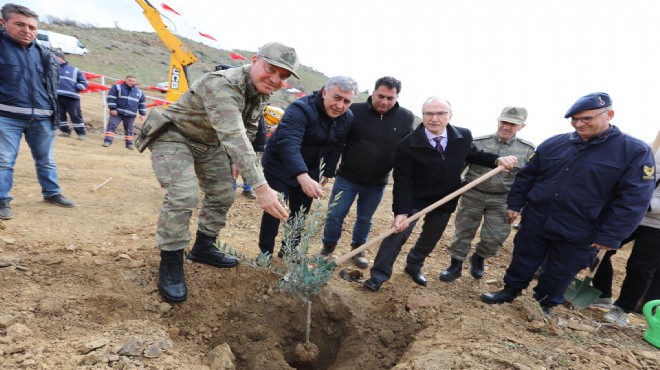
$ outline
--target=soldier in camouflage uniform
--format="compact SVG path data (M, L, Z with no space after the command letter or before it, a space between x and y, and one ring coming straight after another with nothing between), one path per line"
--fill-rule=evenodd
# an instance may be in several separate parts
M527 115L527 109L520 107L505 107L498 119L498 131L494 134L475 138L473 142L477 148L484 151L498 154L502 156L513 155L517 157L518 161L514 168L508 172L502 172L486 180L461 196L460 205L455 218L455 231L454 238L448 249L451 259L451 265L441 273L440 280L447 282L452 281L461 276L462 265L471 248L471 244L481 224L480 240L476 246L476 250L470 258L471 274L476 280L482 278L484 274L484 260L497 255L502 245L509 235L512 227L506 217L507 202L507 196L517 173L527 162L534 152L535 146L531 143L516 136L517 132L524 128ZM491 168L471 164L465 174L465 181L472 181L490 171Z
M204 195L198 221L196 240L187 258L192 261L223 268L235 267L239 260L221 253L215 246L219 232L225 225L227 213L234 200L233 181L240 172L244 179L253 186L261 208L270 215L282 220L288 217L286 209L280 204L276 192L267 184L251 143L255 137L260 119L271 93L282 88L285 81L292 75L298 78L296 72L299 66L295 50L280 43L268 43L260 48L249 64L242 67L208 73L192 85L178 100L161 114L171 122L168 129L150 146L153 169L162 188L166 190L157 225L156 241L161 253L158 289L164 299L172 304L186 301L187 293L183 271L183 251L191 240L189 225L192 212L197 206L200 187Z

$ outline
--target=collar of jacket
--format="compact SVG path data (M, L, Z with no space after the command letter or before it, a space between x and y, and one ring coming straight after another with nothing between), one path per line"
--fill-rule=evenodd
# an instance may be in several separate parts
M427 147L435 150L431 145L424 131L424 126L425 125L421 124L412 132L410 144L413 147ZM449 123L446 128L447 130L447 147L452 142L459 139L464 138L460 131L455 128Z
M495 142L499 144L504 144L508 146L510 146L516 141L516 137L515 135L509 140L508 141L500 139L498 134L496 133L494 136Z
M6 30L2 30L1 34L0 32L0 37L1 37L7 41L12 43L15 47L23 49L28 49L32 47L38 48L38 46L41 46L36 42L36 38L29 46L25 47L14 40L9 36L7 31Z
M588 139L589 140L585 141L578 135L577 131L571 133L569 140L575 144L597 144L603 142L608 139L609 136L614 135L620 134L622 132L614 125L610 124L609 128L605 131Z
M373 106L372 101L372 96L369 96L366 102L369 111L376 115L380 116L384 116L393 113L399 109L399 105L398 100L392 108L383 114L379 113Z
M330 119L330 117L328 116L324 105L322 92L324 88L319 89L321 90L315 91L313 92L314 98L314 103L318 110L320 115L321 115L325 118Z
M215 72L222 75L231 80L239 81L243 78L243 82L246 87L246 96L249 98L256 96L268 98L272 95L270 94L264 94L259 92L254 85L251 79L250 72L251 64L247 64L239 68L231 68L226 70L220 71Z

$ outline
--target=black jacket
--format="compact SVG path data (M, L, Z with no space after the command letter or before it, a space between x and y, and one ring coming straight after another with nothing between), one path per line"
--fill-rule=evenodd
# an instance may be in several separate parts
M473 145L471 132L467 129L447 124L448 142L444 154L440 154L431 146L424 130L424 126L420 124L413 132L401 141L397 147L394 166L393 209L395 215L404 214L410 215L413 209L419 211L461 187L461 176L465 162L495 168L498 155L481 151ZM434 212L445 213L452 213L455 209L458 201L457 197L437 208Z
M382 115L373 108L371 95L366 102L353 104L350 108L354 116L353 123L347 137L337 174L350 181L362 185L383 185L387 183L388 175L393 166L396 146L405 136L412 132L414 119L413 113L396 103L394 107Z
M306 172L313 179L318 181L320 177L320 163L323 159L325 166L323 175L328 178L334 178L338 161L344 147L347 134L352 123L353 115L350 110L335 119L330 118L326 113L323 104L322 92L318 91L297 100L287 107L277 129L267 142L262 161L264 172L282 180L290 186L299 186L296 176Z

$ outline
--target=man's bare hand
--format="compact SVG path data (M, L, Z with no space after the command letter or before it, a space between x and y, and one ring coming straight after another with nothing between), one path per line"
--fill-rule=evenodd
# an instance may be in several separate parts
M512 169L517 162L517 158L514 156L504 156L506 157L501 157L497 159L497 164L500 165L504 166L507 171Z
M300 184L302 189L307 196L313 199L316 199L324 196L324 193L321 184L311 178L306 172L297 176L297 179Z
M116 110L110 110L110 114L113 116L117 116L118 115L118 111Z
M403 231L409 226L408 217L405 213L400 215L396 215L394 221L393 219L392 227L396 228L396 233Z
M253 189L256 194L260 207L267 213L276 218L280 220L286 220L289 216L288 212L284 207L279 201L277 192L271 188L266 184L262 185L257 188Z
M234 180L236 180L238 177L240 173L240 172L237 165L233 163L230 165L231 169L231 173Z
M507 209L506 212L506 218L507 218L509 223L512 224L516 221L515 220L519 217L519 212L514 211L509 209Z
M610 250L614 250L615 248L610 247L606 246L596 243L592 243L592 245L591 246L598 249Z

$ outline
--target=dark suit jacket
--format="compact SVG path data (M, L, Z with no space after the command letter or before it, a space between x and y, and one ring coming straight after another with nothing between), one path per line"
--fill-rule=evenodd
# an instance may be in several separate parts
M411 134L407 136L398 144L395 157L394 171L393 208L395 215L404 214L410 215L413 209L418 211L439 200L457 189L461 186L461 174L465 166L465 162L495 168L498 155L481 151L473 145L471 132L467 129L451 125L447 125L448 141L444 154L440 154L431 146L424 130L424 125L420 124ZM458 201L458 197L437 208L434 212L451 213L455 210Z

